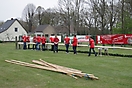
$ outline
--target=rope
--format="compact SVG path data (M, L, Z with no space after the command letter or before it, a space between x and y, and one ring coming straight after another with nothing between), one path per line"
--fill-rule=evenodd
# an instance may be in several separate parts
M89 78L90 78L88 74L85 74L84 77L87 81Z

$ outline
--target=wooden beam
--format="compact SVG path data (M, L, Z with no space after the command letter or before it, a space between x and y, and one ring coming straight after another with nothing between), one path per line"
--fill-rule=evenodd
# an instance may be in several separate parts
M22 61L17 61L17 60L5 60L6 62L8 62L8 63L13 63L13 64L22 65L22 66L26 66L26 67L38 68L38 69L49 70L49 71L60 72L60 73L63 73L68 75L76 79L77 79L77 77L86 77L87 78L98 80L98 77L95 77L93 74L82 73L80 70L76 70L76 69L68 68L63 66L59 66L59 65L51 64L51 63L45 62L45 61L42 60L41 61L37 61L35 60L33 62L37 63L37 64L31 64L32 63L22 62ZM37 64L43 64L43 66L42 65L37 65ZM41 61L43 61L42 63ZM44 61L45 63L43 63ZM39 63L38 62L39 62ZM45 63L46 63L46 64Z

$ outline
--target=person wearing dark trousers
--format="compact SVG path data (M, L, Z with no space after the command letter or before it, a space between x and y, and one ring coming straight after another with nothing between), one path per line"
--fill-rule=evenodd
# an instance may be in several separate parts
M92 55L91 54L91 49L95 55L96 57L97 55L94 49L95 45L94 41L90 36L89 40L89 44L90 46L88 56Z
M50 42L52 43L51 47L51 51L54 51L54 38L52 37L50 37Z
M27 42L30 43L30 35L28 35L27 38ZM30 49L30 44L28 44L28 49Z
M23 37L22 35L23 43L23 49L26 50L27 48L26 41L27 43L27 38L25 34L24 35Z
M34 46L32 46L33 50L36 49L36 44L37 40L36 39L36 35L34 35L33 39L33 43L36 43L32 45Z
M40 46L41 38L39 34L36 38L37 42L36 43L36 50L40 50Z
M77 42L78 44L77 39L75 34L72 41L73 53L76 54L77 54L77 50L76 52L77 46Z
M58 44L54 44L54 51L52 52L56 53L54 52L58 53Z
M69 53L69 49L70 39L67 34L66 37L65 36L64 41L66 49L66 53Z
M54 48L53 52L55 53L56 51L58 54L58 46L59 40L57 36L55 36L54 41Z
M43 50L44 52L45 48L46 39L44 35L43 34L41 38L42 48L42 52Z

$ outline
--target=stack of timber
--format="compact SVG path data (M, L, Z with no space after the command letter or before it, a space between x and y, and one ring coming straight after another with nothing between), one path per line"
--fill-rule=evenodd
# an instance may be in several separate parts
M79 76L80 78L83 77L87 79L97 80L100 79L92 74L83 73L82 71L75 69L62 66L57 65L55 64L49 63L41 59L38 60L32 60L32 61L34 64L29 63L16 60L4 60L9 63L10 63L24 66L29 67L41 69L46 70L57 72L66 74L76 79L78 79Z

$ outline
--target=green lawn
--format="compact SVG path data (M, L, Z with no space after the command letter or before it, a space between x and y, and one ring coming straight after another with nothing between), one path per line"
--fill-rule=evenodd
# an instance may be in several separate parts
M105 56L99 57L101 56L94 57L96 56L92 55L88 58L87 54L79 53L77 55L73 55L71 51L68 55L64 52L54 53L50 51L46 51L42 52L43 51L28 50L24 50L20 49L16 50L15 48L15 44L11 43L0 43L0 88L132 88L132 58L122 57ZM85 80L84 78L80 78L77 80L74 79L69 76L60 73L43 70L32 68L11 64L4 61L13 59L27 62L31 63L31 61L35 59L36 60L40 59L40 58L48 62L72 68L78 69L86 73L91 73L99 77L99 80ZM108 52L115 53L119 53L132 54L132 50L121 50L115 49L117 50L111 50ZM80 50L87 50L87 48L77 48Z

